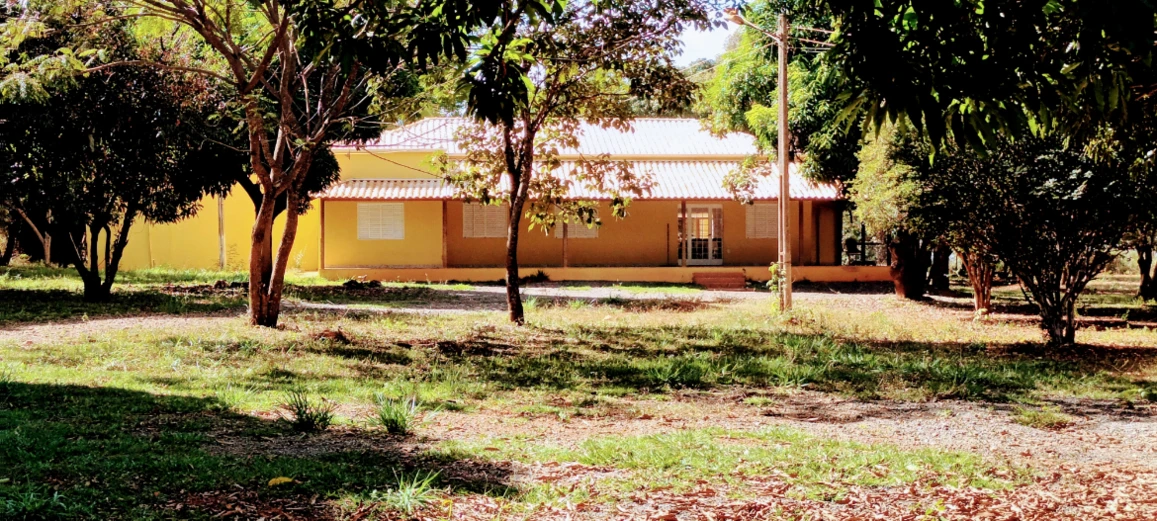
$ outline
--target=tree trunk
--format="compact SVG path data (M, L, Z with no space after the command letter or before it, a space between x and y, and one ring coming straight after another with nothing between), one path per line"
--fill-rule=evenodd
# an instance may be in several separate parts
M83 300L90 303L105 302L109 301L111 297L111 289L104 285L99 274L88 272L81 274L84 288Z
M921 247L919 239L909 233L901 233L888 244L892 258L890 273L894 283L896 294L901 297L914 300L921 299L925 293L927 282L927 273L930 262L929 253L925 248Z
M525 317L523 304L521 299L520 288L519 266L517 255L519 232L519 220L518 216L521 212L514 212L512 203L512 214L508 231L506 259L506 287L507 301L510 321L519 325L525 324Z
M14 255L16 243L16 236L18 232L18 221L13 220L13 221L9 223L6 229L6 243L2 252L0 252L0 266L9 266Z
M252 229L249 277L249 324L257 326L276 327L278 319L279 307L274 307L269 292L273 269L272 246L274 211L273 197L268 195L262 201Z
M933 251L932 263L930 273L930 286L932 290L944 291L950 289L950 281L949 277L951 249L947 246L943 245L938 245Z
M1034 297L1040 309L1040 314L1042 321L1042 327L1046 332L1048 346L1053 347L1070 345L1075 342L1076 321L1075 298L1068 299L1055 294L1055 298L1043 299L1038 296Z
M506 273L507 300L510 322L520 325L525 325L525 314L520 292L519 264L517 254L520 224L523 210L528 194L530 172L520 172L518 176L511 176L514 182L511 199L510 215L507 240ZM528 165L523 169L530 169Z
M103 283L99 267L99 241L104 225L93 222L86 234L86 243L82 245L73 244L75 248L87 249L87 260L78 254L72 261L83 283L83 301L88 302L107 302L111 296L111 288ZM111 236L107 240L112 241Z
M974 293L974 312L991 311L991 293L995 267L988 259L981 255L974 253L960 253L960 257L968 275L970 284Z
M1137 263L1141 274L1141 281L1138 296L1146 301L1157 300L1157 278L1152 274L1153 258L1153 250L1152 246L1141 246L1137 247L1138 259Z
M45 265L51 265L52 259L52 238L47 229L42 233L41 231L23 209L17 208L16 210L29 226L31 230L41 244L43 249L43 261ZM51 211L46 213L47 222L51 225Z

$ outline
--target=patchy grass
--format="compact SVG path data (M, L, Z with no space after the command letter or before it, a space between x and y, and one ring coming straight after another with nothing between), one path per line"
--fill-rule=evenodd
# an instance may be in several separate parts
M425 511L462 496L489 495L496 515L552 505L623 502L639 491L689 490L708 482L734 497L751 497L769 479L782 481L801 501L840 501L848 487L975 487L995 491L1022 486L1030 478L1021 465L965 452L837 441L788 429L664 425L655 432L561 438L519 436L538 422L565 425L640 417L650 404L727 396L745 415L775 404L779 397L821 393L863 399L910 402L952 399L982 402L1038 403L1057 398L1111 400L1146 408L1157 394L1157 333L1139 326L1080 331L1081 349L1043 352L1033 322L1015 314L982 321L941 302L912 303L877 294L800 293L793 316L769 316L763 298L710 302L675 292L662 299L538 298L526 327L509 326L501 312L390 313L389 305L454 304L468 288L453 285L389 284L358 294L304 276L291 295L302 302L356 302L376 310L288 310L279 329L250 328L241 317L224 315L155 327L145 316L130 329L103 328L98 320L53 326L46 335L26 342L20 330L0 332L0 518L201 519L240 507L243 518L269 517L288 501L318 517L359 517ZM0 320L7 325L67 318L168 313L194 317L205 312L242 309L242 294L203 290L217 280L234 281L215 272L154 272L128 276L112 304L89 308L78 302L79 283L62 271L22 268L0 279ZM311 402L300 409L310 416L323 396L332 408L331 428L303 437L278 417L292 391ZM511 461L536 466L580 464L588 481L519 481ZM1059 410L1026 408L1014 418L1034 427L1054 428ZM443 427L439 443L423 436L434 422L493 417L464 432ZM166 299L183 299L167 309Z
M220 491L223 498L238 491L258 491L270 501L289 496L318 496L325 499L368 498L373 490L393 490L407 462L388 440L372 438L372 433L358 433L376 448L319 439L318 445L284 452L260 448L262 443L282 444L298 439L284 425L225 412L213 399L159 395L105 387L15 383L3 398L0 415L0 502L0 519L46 518L129 519L179 518L200 519L211 517L204 511L183 512ZM293 481L274 487L267 483L275 477L288 477ZM256 519L263 510L259 501L251 515L240 516ZM321 515L327 507L303 505Z
M1061 429L1070 426L1075 422L1075 418L1062 412L1058 407L1045 405L1039 408L1024 406L1018 406L1013 409L1013 421L1019 424L1039 429L1052 430Z
M666 434L588 439L573 447L533 443L507 438L465 443L451 441L441 444L438 454L451 459L513 460L531 463L578 463L593 467L625 470L626 474L599 484L600 493L644 488L669 489L676 493L688 491L705 482L727 486L733 496L745 497L745 483L755 477L775 476L791 486L789 494L797 497L830 500L839 499L839 486L897 486L922 481L926 485L1004 489L1023 482L1028 476L1027 472L988 462L975 454L930 450L907 451L884 445L867 445L818 439L792 429L776 428L752 432L737 432L718 429L689 430Z

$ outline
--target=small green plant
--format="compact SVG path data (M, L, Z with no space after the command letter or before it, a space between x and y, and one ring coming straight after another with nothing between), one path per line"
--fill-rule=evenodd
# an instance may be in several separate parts
M778 295L781 291L784 283L784 275L783 271L778 263L772 263L769 267L770 276L766 284L767 289L774 295ZM770 301L771 310L773 314L777 314L781 311L779 299L773 297Z
M14 386L15 378L11 370L4 370L0 372L0 397L6 396L11 393Z
M37 488L29 488L23 491L6 494L0 493L0 517L7 519L49 519L68 516L69 507L63 502L63 497L60 492L45 490Z
M589 302L585 300L581 299L576 299L568 301L568 307L571 309L581 309L589 307Z
M532 296L525 299L523 304L526 309L530 310L534 310L540 308L542 303L540 301L537 297Z
M253 386L228 384L225 389L218 391L216 395L221 407L226 410L234 412L240 412L242 405L251 399L257 394L257 390Z
M774 403L774 401L772 398L765 396L754 396L743 399L743 403L751 406L762 407L770 405Z
M646 375L650 381L657 385L675 388L680 387L701 387L705 382L705 378L710 374L710 368L706 359L698 356L680 356L672 358L659 360L646 369Z
M419 407L418 399L412 395L409 399L402 399L398 400L380 397L378 401L378 421L390 434L403 435L410 433Z
M307 433L323 431L329 427L334 418L334 408L332 404L323 399L316 403L310 399L308 395L301 391L291 391L283 408L290 413L289 423L295 431Z
M369 495L372 500L381 502L388 508L409 515L428 504L437 496L438 491L432 486L439 476L439 472L420 471L410 475L395 474L396 482L392 490L382 493L375 490Z
M1061 429L1073 424L1075 420L1073 417L1064 413L1056 406L1045 406L1038 409L1029 407L1015 407L1013 413L1013 421L1019 424L1039 429L1052 430Z

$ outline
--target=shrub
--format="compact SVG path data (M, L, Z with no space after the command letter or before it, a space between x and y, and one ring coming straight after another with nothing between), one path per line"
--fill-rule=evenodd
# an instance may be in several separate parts
M396 482L393 489L382 494L375 490L370 494L371 500L380 501L392 509L410 515L433 500L437 494L437 490L432 486L439 476L438 472L420 471L410 475L396 475Z
M379 398L378 417L379 422L390 434L403 435L410 433L419 405L417 397L412 397L408 400L404 399L397 400Z
M332 422L334 417L332 404L323 399L315 403L303 391L294 391L289 394L287 401L283 406L291 415L290 424L295 431L308 433L322 431L328 428Z

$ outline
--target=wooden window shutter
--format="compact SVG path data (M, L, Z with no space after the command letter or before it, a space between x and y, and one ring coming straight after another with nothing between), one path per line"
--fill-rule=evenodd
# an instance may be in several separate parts
M404 212L404 203L357 203L357 227L359 240L401 240L405 238Z
M503 205L498 206L473 203L463 203L463 238L499 238L506 237L508 224L507 206Z
M777 203L754 203L746 206L746 237L753 239L770 239L777 238L778 232L778 212Z

